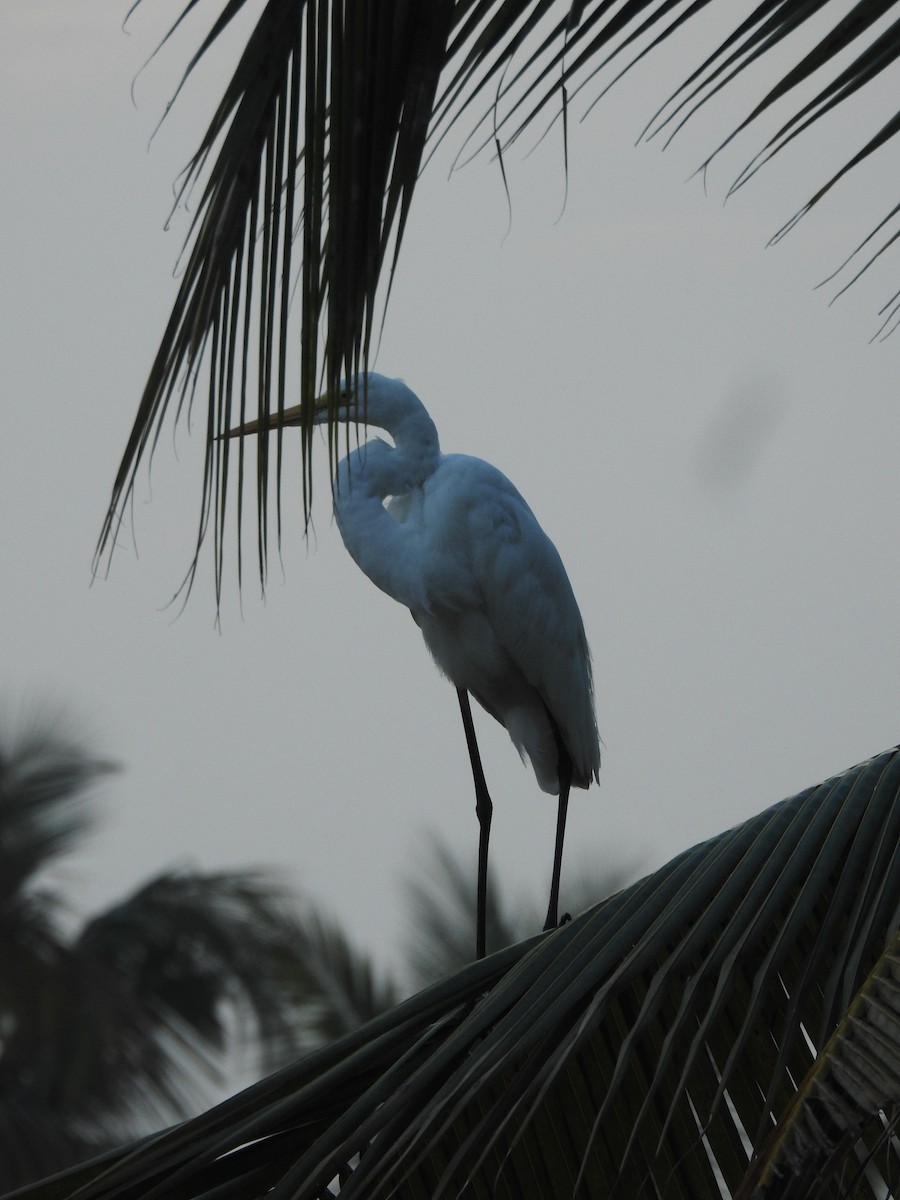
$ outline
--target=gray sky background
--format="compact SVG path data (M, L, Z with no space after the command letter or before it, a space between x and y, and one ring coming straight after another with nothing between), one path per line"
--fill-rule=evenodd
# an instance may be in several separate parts
M417 196L376 368L406 378L436 418L444 449L472 452L500 466L523 492L565 560L593 647L604 760L601 786L572 797L565 869L626 861L648 871L683 848L899 740L898 341L867 344L900 271L894 254L830 308L831 289L813 290L895 202L896 149L883 152L773 250L765 241L880 122L891 101L888 84L813 133L723 206L726 187L761 142L757 131L714 165L705 189L690 172L748 109L762 86L756 76L662 152L633 144L644 123L699 57L696 30L619 87L579 126L585 102L573 102L567 206L559 135L521 140L507 158L513 206L511 229L497 166L485 155L447 179L455 139L427 173ZM125 5L94 0L1 0L0 109L4 111L0 299L2 363L0 653L4 726L37 702L63 705L96 748L125 767L105 790L99 832L64 870L76 904L90 911L165 866L273 866L345 921L349 934L384 958L396 955L405 922L401 874L414 867L430 830L475 856L476 832L469 769L454 693L436 671L408 614L368 583L345 553L329 511L325 443L320 443L313 535L303 542L298 485L287 485L283 579L275 563L264 604L250 577L242 601L229 586L217 632L209 554L185 611L165 607L188 565L199 502L202 435L168 427L135 495L135 547L124 535L108 578L91 585L90 562L110 487L176 287L172 272L187 225L182 213L165 233L173 183L222 87L223 65L204 70L147 147L206 14L138 75L180 3L143 4L122 32ZM478 725L495 807L492 861L515 893L546 900L555 812L499 727L485 717Z

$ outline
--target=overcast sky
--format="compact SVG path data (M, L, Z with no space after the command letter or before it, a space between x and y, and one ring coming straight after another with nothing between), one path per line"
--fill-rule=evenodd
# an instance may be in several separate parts
M496 165L485 155L447 179L454 142L426 174L418 192L376 366L417 390L437 423L444 448L486 457L514 480L559 548L579 600L593 653L604 758L601 786L572 795L565 871L626 860L640 870L897 741L900 686L897 340L868 344L900 272L896 254L830 308L834 288L814 289L895 202L896 150L885 151L772 250L765 242L882 118L873 97L841 114L722 206L727 186L760 143L756 133L717 163L704 186L690 173L760 94L759 77L661 151L633 143L647 119L694 63L696 33L617 88L580 126L573 105L567 205L559 137L522 139L508 157L512 223ZM150 139L204 19L141 71L179 4L143 4L123 31L126 4L97 0L2 0L0 108L4 112L0 292L2 364L0 655L5 726L35 703L63 706L95 748L124 767L104 790L100 831L65 869L75 903L89 911L166 866L272 866L344 921L350 935L382 957L396 956L405 923L401 882L433 830L475 858L476 829L467 757L453 689L438 675L407 612L369 584L345 553L329 511L325 443L320 443L313 535L303 541L298 489L288 486L283 576L275 564L264 603L250 578L242 599L228 586L217 630L209 555L184 612L167 606L189 563L199 503L202 433L168 427L135 495L133 540L126 530L107 579L91 583L91 559L116 467L177 286L172 273L187 225L182 213L165 232L174 182L224 81L221 65L204 73ZM556 811L499 727L485 717L478 723L495 809L492 861L513 892L546 903Z

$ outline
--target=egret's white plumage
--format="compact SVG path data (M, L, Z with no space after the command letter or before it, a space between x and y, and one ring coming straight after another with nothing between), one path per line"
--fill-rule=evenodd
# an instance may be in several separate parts
M531 761L541 789L554 795L559 791L558 752L549 710L572 760L572 784L585 789L597 775L600 759L588 647L579 610L560 556L514 485L494 466L473 456L441 453L434 423L415 394L401 382L370 373L365 404L366 424L386 430L394 439L394 447L378 438L365 443L340 463L335 484L335 511L345 546L362 570L379 588L410 609L439 668L456 687L465 689L506 728L516 748ZM347 396L348 418L353 397Z
M333 401L322 398L315 420L324 423L330 410L341 421L361 420L390 434L394 445L374 437L340 462L334 483L334 508L345 545L361 569L379 588L410 609L439 668L457 688L466 723L469 693L506 728L518 751L530 760L541 789L560 796L560 815L549 923L554 924L568 784L586 788L598 775L600 757L589 652L581 616L560 556L514 485L490 463L466 455L441 453L436 427L418 397L403 382L371 373L345 386ZM479 900L483 908L490 806L469 717L466 725L482 830ZM300 420L297 408L270 422L288 424ZM235 432L253 432L255 424Z

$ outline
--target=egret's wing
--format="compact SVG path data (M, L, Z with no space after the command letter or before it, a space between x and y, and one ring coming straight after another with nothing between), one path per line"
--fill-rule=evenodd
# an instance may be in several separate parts
M500 471L479 459L450 455L455 475L452 486L465 513L465 542L472 582L477 587L482 607L501 645L527 680L540 694L566 738L577 774L590 778L599 770L599 745L594 708L590 655L579 609L561 558L520 493Z

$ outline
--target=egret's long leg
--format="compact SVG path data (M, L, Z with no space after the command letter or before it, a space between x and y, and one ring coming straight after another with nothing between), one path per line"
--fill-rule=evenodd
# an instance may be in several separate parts
M493 806L486 784L475 733L468 692L458 687L457 691L473 776L476 801L476 813L479 824L479 838L477 892L476 956L479 960L485 956L486 944L487 881L488 849Z
M558 911L561 868L567 809L572 777L572 762L556 730L559 749L559 775L560 785L557 826L551 889L548 910L544 930L555 929L558 925Z

